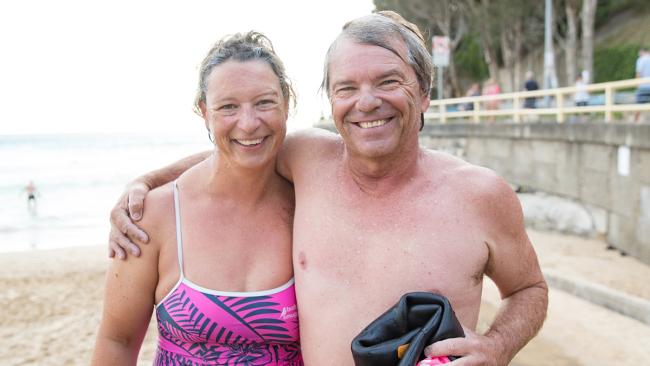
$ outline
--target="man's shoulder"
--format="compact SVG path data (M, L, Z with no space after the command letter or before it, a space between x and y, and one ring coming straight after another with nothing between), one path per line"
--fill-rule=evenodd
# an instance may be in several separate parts
M466 162L457 158L441 157L436 157L447 161L443 164L437 163L430 169L439 168L438 172L439 176L431 180L440 183L435 189L439 189L459 207L470 207L474 218L473 224L488 234L512 229L512 225L519 225L522 216L520 203L515 191L508 183L493 170ZM433 170L430 174L437 174Z
M315 127L312 127L293 131L287 134L288 139L302 140L306 140L318 142L323 142L340 140L340 136L337 134L327 129Z
M310 128L291 132L286 137L283 145L278 156L277 170L282 176L291 181L295 180L297 175L301 175L314 169L323 169L323 166L333 161L336 156L340 156L343 148L343 144L339 135L323 129L317 128Z
M287 135L285 144L287 148L292 154L299 153L305 155L313 155L312 158L317 158L326 154L331 153L339 149L342 145L342 141L339 135L328 130L320 128L309 128L292 132Z
M473 164L452 155L443 152L428 150L426 151L427 161L426 171L433 176L443 177L446 185L464 193L474 198L486 198L494 195L498 196L504 193L512 192L512 190L505 180L492 170L488 168Z

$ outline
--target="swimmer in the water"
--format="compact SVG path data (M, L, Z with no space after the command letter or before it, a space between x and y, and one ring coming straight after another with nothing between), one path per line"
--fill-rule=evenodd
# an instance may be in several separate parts
M37 196L39 192L38 191L33 181L31 179L25 187L24 188L25 193L26 191L27 197L27 206L29 211L31 212L35 212L37 204Z

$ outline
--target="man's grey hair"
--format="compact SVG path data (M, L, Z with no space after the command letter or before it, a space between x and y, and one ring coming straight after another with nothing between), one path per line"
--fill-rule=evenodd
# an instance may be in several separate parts
M355 19L345 24L340 34L330 46L326 55L323 78L321 86L330 97L329 68L332 54L340 40L344 38L362 44L378 46L388 50L396 55L412 67L416 75L422 93L428 96L433 73L433 64L429 53L425 46L424 39L417 26L407 21L397 13L390 11L383 11ZM407 50L406 60L394 46L396 40L404 42Z

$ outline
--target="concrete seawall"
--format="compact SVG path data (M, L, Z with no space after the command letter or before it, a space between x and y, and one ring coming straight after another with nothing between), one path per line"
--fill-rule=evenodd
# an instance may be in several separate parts
M629 124L581 123L570 124L534 123L464 124L448 124L426 125L420 136L420 142L423 146L448 152L475 164L493 169L512 184L575 200L583 204L593 217L595 230L605 238L614 247L650 265L650 125Z

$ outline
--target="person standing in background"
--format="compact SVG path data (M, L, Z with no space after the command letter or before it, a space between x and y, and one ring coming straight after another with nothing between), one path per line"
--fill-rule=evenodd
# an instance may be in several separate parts
M588 106L590 96L586 88L588 83L588 77L585 76L589 74L586 74L583 70L583 73L579 74L576 79L575 84L574 102L576 107L583 107ZM580 113L570 120L573 122L582 122L586 120L585 113Z
M637 78L643 78L650 77L650 50L646 47L642 47L639 52L639 58L637 59L635 69ZM643 103L650 103L650 84L641 84L637 91L636 98L636 102L640 104ZM642 112L638 111L635 116L635 122L638 122L641 113Z
M481 91L479 83L473 83L467 91L465 95L465 97L474 97L479 96L481 95ZM462 110L469 111L474 109L474 102L470 102L463 104L460 106Z
M482 94L485 96L492 96L500 94L501 90L499 85L495 78L488 79L483 88ZM497 99L491 99L486 102L486 109L491 110L495 110L499 108L500 101Z
M495 98L494 97L495 96L501 93L500 87L496 79L493 77L486 81L483 87L482 94L485 96L493 96L492 98L488 98L486 102L485 101L485 106L486 110L495 110L499 109L500 104L500 100ZM489 116L487 121L492 123L496 121L496 116Z
M574 96L575 106L587 106L589 101L589 94L586 89L587 83L583 78L582 74L579 74L576 79L575 85L576 89Z
M530 70L526 72L526 80L524 86L524 91L532 91L539 90L539 86L537 82L534 78L534 73ZM536 108L536 97L526 97L524 103L524 108Z

